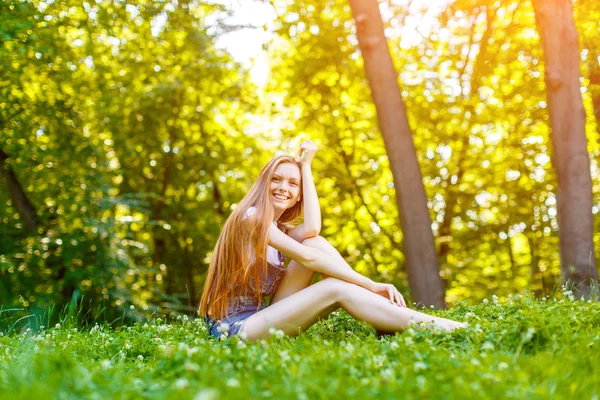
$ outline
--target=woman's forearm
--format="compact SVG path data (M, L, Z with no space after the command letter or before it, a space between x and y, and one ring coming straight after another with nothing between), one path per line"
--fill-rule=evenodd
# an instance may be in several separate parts
M311 248L305 255L304 260L296 260L308 269L356 284L365 288L371 290L374 283L371 279L362 275L354 270L343 260L333 257L319 249Z
M304 209L304 225L306 232L314 233L314 236L318 235L321 229L321 215L319 202L317 193L312 174L311 166L310 162L302 164L302 178Z

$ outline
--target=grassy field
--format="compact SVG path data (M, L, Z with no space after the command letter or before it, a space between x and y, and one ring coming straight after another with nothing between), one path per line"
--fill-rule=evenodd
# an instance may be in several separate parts
M460 304L451 310L431 313L470 322L469 329L447 334L412 328L400 334L378 338L372 329L355 321L342 311L338 311L297 338L284 337L280 332L274 332L270 340L256 343L245 343L236 337L222 341L211 338L201 320L181 318L171 321L157 319L144 323L113 329L101 326L75 327L64 324L32 331L4 333L0 338L0 398L33 399L49 398L68 399L150 398L155 399L284 398L313 399L341 397L350 398L438 398L598 399L600 395L600 304L574 300L567 295L564 299L538 300L516 296L499 302L494 298L479 305Z

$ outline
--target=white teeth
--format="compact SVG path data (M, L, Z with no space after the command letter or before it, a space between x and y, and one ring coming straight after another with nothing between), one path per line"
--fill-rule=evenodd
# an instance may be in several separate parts
M287 200L289 199L288 197L276 194L272 196L276 197L275 198L283 200Z

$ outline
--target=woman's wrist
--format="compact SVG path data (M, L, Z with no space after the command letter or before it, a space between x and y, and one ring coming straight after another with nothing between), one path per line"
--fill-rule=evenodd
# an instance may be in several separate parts
M364 283L360 286L362 286L367 289L371 291L373 291L374 286L375 282L369 278L368 277L364 277Z

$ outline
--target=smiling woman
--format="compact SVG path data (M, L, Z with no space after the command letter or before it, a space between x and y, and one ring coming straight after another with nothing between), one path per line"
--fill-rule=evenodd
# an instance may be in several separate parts
M268 337L270 328L279 329L290 335L297 335L323 317L341 307L359 320L368 322L381 332L395 332L408 328L411 322L427 322L444 330L451 331L466 324L432 316L408 309L402 296L393 285L375 282L353 270L334 247L319 235L321 225L320 208L310 165L318 149L310 140L300 145L298 160L290 156L275 157L264 167L250 191L228 218L218 240L209 269L199 310L209 325L211 333L218 339L237 334L252 340ZM325 279L310 286L315 272L320 272ZM304 222L296 226L291 225L301 214L305 208ZM285 255L292 259L286 269L284 265ZM268 296L273 296L268 307L263 300Z
M289 163L285 163L279 165L275 171L271 180L270 187L273 198L273 205L276 214L280 214L300 200L300 181L301 183L300 169L295 165Z

